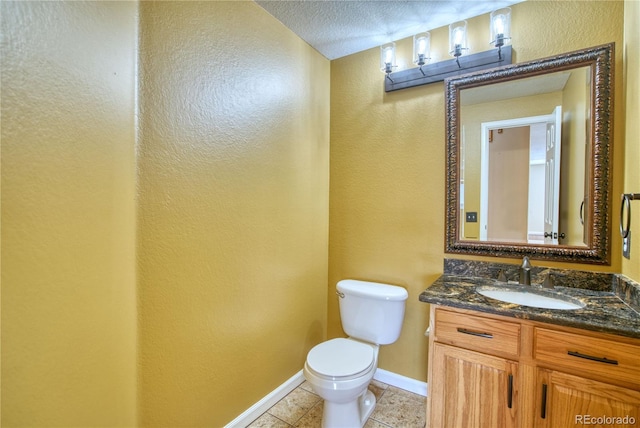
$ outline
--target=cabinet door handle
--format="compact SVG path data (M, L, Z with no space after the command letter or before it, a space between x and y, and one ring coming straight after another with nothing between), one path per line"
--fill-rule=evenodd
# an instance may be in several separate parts
M493 338L493 335L489 333L479 332L474 331L463 328L458 327L457 330L458 332L479 337L488 338L490 339Z
M513 375L509 373L508 380L508 392L507 390L508 398L508 408L510 409L512 408L513 400Z
M598 362L614 365L618 365L618 361L616 360L609 359L602 357L598 357L580 353L578 352L572 351L568 351L568 355L580 358Z
M544 419L546 418L546 412L547 392L547 384L542 384L542 391L541 414L541 418Z

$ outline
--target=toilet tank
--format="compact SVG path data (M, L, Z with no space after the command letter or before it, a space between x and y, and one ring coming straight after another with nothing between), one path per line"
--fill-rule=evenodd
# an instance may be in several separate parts
M341 320L344 331L353 338L380 345L390 344L396 341L400 334L403 322L405 310L405 304L409 294L404 288L392 285L349 279L339 281L337 285Z

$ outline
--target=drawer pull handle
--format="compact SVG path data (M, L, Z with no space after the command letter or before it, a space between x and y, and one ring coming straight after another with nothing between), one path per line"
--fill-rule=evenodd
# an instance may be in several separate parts
M541 417L542 419L546 419L546 412L547 392L547 384L542 384L542 396Z
M593 361L609 364L614 365L618 365L618 361L616 360L609 359L602 357L597 357L572 351L568 351L568 355Z
M478 332L469 330L462 328L457 328L457 331L461 333L476 336L478 337L489 338L489 339L493 338L493 335L489 333Z
M507 390L508 398L508 408L510 409L512 408L513 400L513 375L509 373L508 380L508 392Z

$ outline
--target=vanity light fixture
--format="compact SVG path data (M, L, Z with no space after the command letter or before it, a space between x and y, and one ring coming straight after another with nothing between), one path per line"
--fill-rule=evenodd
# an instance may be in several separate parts
M499 57L501 56L502 47L511 42L511 9L507 7L492 12L490 15L490 31L491 37L490 44L497 48Z
M393 84L393 80L389 76L397 66L396 61L396 47L395 43L391 42L381 46L380 57L380 64L381 70L386 74L386 78Z
M413 36L413 63L419 66L421 72L425 77L425 74L422 68L427 62L430 58L430 32L422 32L424 33L419 33Z
M449 54L455 57L458 67L461 68L459 57L466 53L468 51L467 34L467 20L463 21L460 21L449 25Z
M398 71L393 71L397 66L395 60L395 43L389 43L381 46L381 70L386 74L385 83L385 92L393 91L436 82L471 72L494 68L512 63L511 34L511 8L502 8L491 13L490 28L491 44L498 49L498 56L494 50L470 54L467 40L467 21L460 21L449 25L449 53L454 59L427 64L430 58L430 32L417 33L413 38L413 63L419 67ZM461 55L465 57L464 61L460 60Z

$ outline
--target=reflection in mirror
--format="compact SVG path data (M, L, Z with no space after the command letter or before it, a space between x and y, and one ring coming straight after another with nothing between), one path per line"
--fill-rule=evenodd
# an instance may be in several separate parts
M580 207L585 197L585 146L590 140L589 118L591 106L590 67L581 67L576 69L516 80L511 82L464 89L460 94L461 143L464 147L460 173L460 188L468 191L460 199L461 224L460 239L537 244L586 246ZM477 213L475 222L466 221L466 212Z
M447 252L519 257L524 254L546 259L608 264L608 228L609 146L610 142L613 44L554 57L448 79L446 85L448 154L447 179Z

